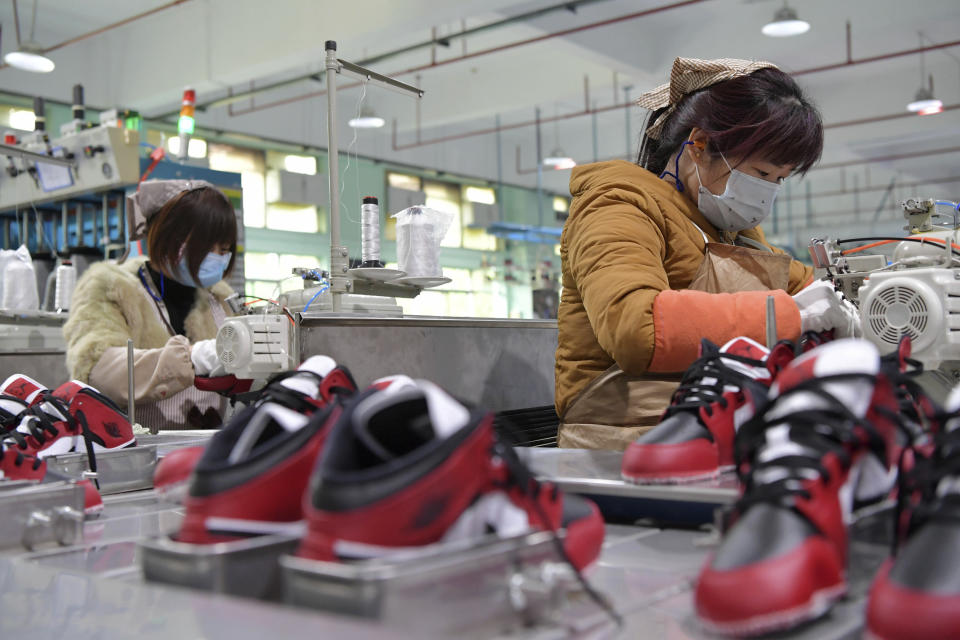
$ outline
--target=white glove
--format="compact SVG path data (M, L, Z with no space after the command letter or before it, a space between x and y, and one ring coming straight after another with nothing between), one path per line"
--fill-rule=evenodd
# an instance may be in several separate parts
M834 329L837 338L852 337L858 337L860 333L860 320L858 311L852 303L842 298L834 289L833 285L829 281L819 280L814 282L793 297L801 316L801 332L811 331L818 332Z
M191 359L196 375L208 375L220 366L220 362L217 353L215 339L208 339L194 343L191 350Z

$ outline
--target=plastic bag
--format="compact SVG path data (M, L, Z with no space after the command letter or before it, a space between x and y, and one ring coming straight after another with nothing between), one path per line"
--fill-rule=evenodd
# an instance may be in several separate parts
M31 311L39 309L39 297L35 271L29 251L25 245L21 245L17 250L0 250L0 308L18 311Z
M412 206L393 215L397 220L396 231L398 268L409 277L442 277L442 270L439 263L439 250L441 241L447 232L453 219L453 214L432 209L425 206Z

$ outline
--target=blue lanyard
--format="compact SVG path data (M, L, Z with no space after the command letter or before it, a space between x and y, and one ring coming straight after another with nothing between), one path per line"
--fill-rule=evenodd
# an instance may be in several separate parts
M141 266L138 270L138 274L144 287L152 298L157 302L162 302L165 292L165 280L162 271L160 274L161 278L160 285L160 297L157 297L154 293L152 289L148 284L144 272L144 266Z

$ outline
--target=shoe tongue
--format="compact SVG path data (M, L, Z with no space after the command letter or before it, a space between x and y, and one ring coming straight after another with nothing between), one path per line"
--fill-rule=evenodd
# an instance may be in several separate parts
M354 410L352 424L355 437L375 456L385 461L400 457L433 440L449 438L469 423L470 415L469 411L436 385L424 380L416 380L412 386L404 381L400 384L393 384L384 389L365 398Z
M265 403L256 410L244 429L230 453L228 459L232 464L249 457L254 449L278 436L298 431L308 423L309 419L304 415L275 403Z
M32 403L39 393L46 390L45 386L23 374L13 374L0 383L0 394L10 395L21 399L28 403Z
M284 387L298 392L312 398L316 397L319 391L319 379L312 375L299 375L295 374L282 380L279 384ZM313 372L322 378L328 375L337 365L333 359L324 355L316 355L310 357L297 368L298 372Z
M762 362L766 359L770 352L766 347L747 337L741 336L732 339L720 348L719 353L728 354L748 358ZM754 379L761 380L770 378L770 373L766 366L755 366L732 359L721 357L722 362L729 367Z
M824 344L800 356L787 365L778 375L771 389L771 396L777 403L768 415L772 417L806 409L822 408L832 403L829 400L811 391L800 391L784 397L782 401L777 402L778 396L802 383L819 378L844 374L874 376L879 372L880 358L876 347L868 341L856 339L842 339ZM849 409L858 417L863 417L869 409L874 383L869 377L821 381L819 386Z

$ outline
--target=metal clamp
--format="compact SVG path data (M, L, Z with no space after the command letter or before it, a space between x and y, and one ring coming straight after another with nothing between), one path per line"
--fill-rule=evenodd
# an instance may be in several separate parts
M555 611L562 607L563 603L576 584L571 568L567 564L558 562L544 562L536 566L526 567L518 566L508 577L508 594L511 607L521 618L522 624L530 626L542 621Z
M25 548L32 551L36 545L44 539L52 524L52 517L48 512L42 511L34 511L29 514L22 533L21 542Z

